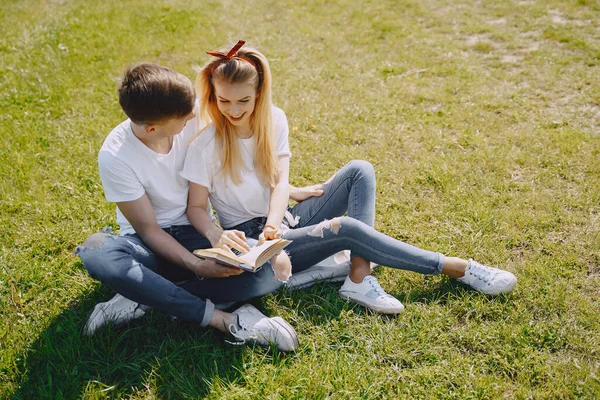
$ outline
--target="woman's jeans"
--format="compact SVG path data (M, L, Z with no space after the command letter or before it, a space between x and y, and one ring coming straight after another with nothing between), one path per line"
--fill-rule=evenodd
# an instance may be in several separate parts
M263 268L255 273L246 273L226 278L212 278L198 279L191 271L167 262L153 253L137 235L118 236L110 233L98 233L93 235L82 245L77 248L75 254L80 256L86 269L93 278L97 279L128 299L151 307L188 321L197 322L203 326L207 326L214 312L214 304L246 301L252 298L276 291L284 284L275 278L272 268ZM190 251L211 247L210 242L190 225L173 226L164 230Z
M286 249L291 259L294 272L300 272L342 250L351 250L351 257L360 256L375 263L399 269L408 270L424 274L440 274L444 264L444 256L439 253L420 249L387 236L374 229L375 199L376 182L372 165L365 161L352 161L334 175L323 187L324 194L319 197L312 197L288 209L291 214L284 221L291 229L283 234L283 238L293 241ZM257 238L266 223L266 218L256 218L228 229L235 229L245 232L247 237ZM348 217L339 217L348 212Z

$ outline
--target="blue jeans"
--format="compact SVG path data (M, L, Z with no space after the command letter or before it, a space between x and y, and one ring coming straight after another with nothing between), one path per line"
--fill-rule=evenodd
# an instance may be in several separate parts
M399 269L409 270L423 274L439 274L443 267L445 258L442 254L421 249L384 235L373 228L375 211L375 194L376 188L375 175L372 165L365 161L352 161L335 174L323 187L324 194L319 197L312 197L288 209L293 216L299 218L296 224L286 221L291 227L282 237L293 241L286 249L291 259L294 272L300 272L342 250L351 250L351 257L360 256L375 263ZM256 218L231 228L244 231L247 237L259 237L267 218ZM348 212L348 217L339 217Z
M121 236L109 233L98 233L93 235L75 250L75 254L79 255L90 276L109 286L118 293L129 299L188 321L197 322L203 326L207 326L214 312L214 304L246 301L252 298L277 291L283 284L275 278L272 268L263 268L255 273L246 273L226 278L212 278L198 279L191 271L167 262L153 253L136 234ZM190 251L197 249L211 247L210 242L189 225L184 226L173 226L164 230Z

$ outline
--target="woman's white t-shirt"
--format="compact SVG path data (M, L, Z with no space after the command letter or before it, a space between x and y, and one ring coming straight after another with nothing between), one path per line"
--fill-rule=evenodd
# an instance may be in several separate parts
M255 156L256 140L255 136L248 139L238 139L238 143L245 167L241 172L242 183L238 185L234 184L229 177L225 178L220 170L221 166L215 133L215 128L212 124L197 138L191 143L187 153L181 176L189 181L208 188L209 194L209 199L216 212L218 220L223 228L229 228L256 217L266 217L269 211L270 199L270 188L262 184L255 171ZM272 117L274 128L276 156L291 156L288 139L289 132L286 115L280 108L272 107Z

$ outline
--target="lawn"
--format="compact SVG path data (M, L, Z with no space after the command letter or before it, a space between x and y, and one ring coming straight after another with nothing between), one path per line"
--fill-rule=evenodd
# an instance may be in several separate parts
M0 12L0 224L0 399L123 398L297 399L378 398L528 399L600 398L600 3L595 0L531 0L515 1L417 0L141 1L3 0ZM88 235L115 223L115 206L105 201L95 159L104 137L125 117L117 104L116 81L128 65L141 60L162 63L194 78L194 67L208 60L206 52L243 38L266 54L270 61L274 80L274 102L288 114L292 152L291 179L296 186L323 181L352 158L370 160L378 177L376 227L392 237L445 254L474 259L512 271L520 280L513 294L493 298L482 296L448 279L380 268L375 274L384 288L403 302L407 310L395 318L370 313L337 297L337 284L319 284L305 291L286 291L253 301L269 315L281 315L296 327L302 344L298 352L289 355L259 348L227 345L222 335L156 312L123 328L109 328L88 339L79 334L90 308L115 294L88 276L81 262L70 254Z

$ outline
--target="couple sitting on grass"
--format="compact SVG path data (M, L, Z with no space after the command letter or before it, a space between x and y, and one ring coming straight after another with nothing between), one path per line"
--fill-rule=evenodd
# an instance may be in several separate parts
M275 292L288 282L291 274L308 277L308 284L325 277L335 277L340 264L317 264L341 251L350 250L351 267L338 294L376 312L391 314L401 313L404 307L397 299L385 292L371 274L371 263L424 274L445 274L485 294L493 295L511 291L517 282L515 276L509 272L485 266L473 261L420 249L389 237L374 229L376 176L371 165L364 161L351 161L324 184L305 188L293 188L288 182L290 153L286 115L271 102L271 73L265 55L240 43L226 52L209 52L213 57L198 73L195 90L188 78L162 66L145 63L134 66L127 71L119 89L120 104L129 118L114 129L105 140L98 157L99 170L107 200L116 203L120 235L105 232L93 234L77 250L89 274L118 292L113 299L94 308L84 328L87 335L108 323L123 323L142 316L150 307L184 320L215 328L228 334L236 342L253 342L265 346L273 344L283 351L295 351L300 343L292 326L280 317L267 317L252 305L245 304L231 312L224 311L259 296ZM214 247L245 253L251 244L280 237L292 241L288 247L270 260L270 264L254 273L196 257L192 250ZM219 224L213 219L210 204L215 209ZM289 208L289 198L298 203Z

